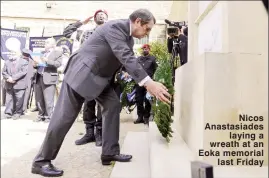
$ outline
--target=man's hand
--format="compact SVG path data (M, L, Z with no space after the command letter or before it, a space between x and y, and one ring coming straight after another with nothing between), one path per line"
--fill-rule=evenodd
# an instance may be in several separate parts
M11 77L6 80L6 81L10 83L15 83L17 81L14 81Z
M88 23L93 17L94 16L91 16L89 17L83 21L82 22L84 25Z
M171 96L168 92L168 90L162 83L156 82L152 80L150 80L146 82L145 85L144 85L147 90L150 94L154 96L159 100L163 102L170 103L171 103L169 99Z
M130 76L127 72L123 72L124 76L125 80L126 79Z
M41 57L41 60L44 62L48 61L48 58L46 57Z
M34 60L33 62L33 66L36 67L38 66L38 62Z

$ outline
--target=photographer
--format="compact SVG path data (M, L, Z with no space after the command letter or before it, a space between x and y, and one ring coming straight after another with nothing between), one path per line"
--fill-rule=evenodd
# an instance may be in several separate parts
M178 45L175 49L177 54L179 54L181 66L188 62L188 58L187 54L188 50L188 27L183 26L186 25L184 21L183 25L182 22L171 22L167 20L164 21L171 26L173 26L176 28L173 28L168 29L168 34L169 36L167 40L167 44L168 52L171 53L172 53L173 47L173 41ZM177 29L176 30L176 31L173 30ZM169 30L171 29L171 31Z

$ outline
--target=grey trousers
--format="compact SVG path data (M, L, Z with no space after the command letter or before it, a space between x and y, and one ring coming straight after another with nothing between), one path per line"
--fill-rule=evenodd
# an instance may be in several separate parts
M23 106L25 91L25 89L20 89L20 90L11 88L13 89L7 89L6 92L6 103L5 114L13 115L14 114L22 115L23 113Z
M43 76L37 74L38 76L37 82L35 86L36 98L38 111L38 117L44 119L50 119L52 115L54 107L54 99L56 87L56 85L45 85L43 81Z
M23 106L23 111L26 112L28 108L29 102L31 95L31 91L34 89L32 87L34 86L31 85L27 86L27 87L25 91L25 94Z
M73 124L79 113L82 107L82 103L86 100L77 93L64 81L61 88L60 94L55 107L55 111L52 116L47 131L44 141L41 147L39 152L35 158L34 161L35 164L43 164L55 159L58 153L66 135L69 130ZM102 155L115 155L120 153L119 140L119 122L120 106L120 102L114 90L111 86L107 86L101 94L95 99L101 107L102 113L103 122L102 137L103 135L102 144Z

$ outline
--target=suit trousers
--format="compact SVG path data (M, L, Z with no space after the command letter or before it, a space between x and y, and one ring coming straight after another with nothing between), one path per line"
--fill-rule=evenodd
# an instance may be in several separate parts
M66 135L76 119L81 109L85 99L81 96L75 91L64 81L63 82L60 93L54 110L61 112L53 112L47 131L44 141L41 147L39 152L33 161L37 164L43 164L55 159L58 153ZM97 98L94 98L101 107L103 119L102 140L102 155L115 155L120 153L119 140L119 120L120 102L115 92L111 86L107 86Z
M23 113L23 106L25 91L25 89L15 89L11 88L6 90L6 103L5 114L11 115L15 114L22 115Z
M46 119L50 119L52 115L54 107L54 100L56 85L45 85L43 81L43 76L39 74L37 74L37 82L35 86L36 97L38 112L39 110L38 116L39 118Z
M150 102L146 99L146 95L147 91L144 87L139 87L141 86L136 85L136 98L137 110L137 114L139 118L149 118L150 116L151 106ZM145 102L145 107L144 105Z
M29 85L31 86L27 86L25 93L24 101L23 106L23 111L26 112L29 107L30 102L29 104L29 102L31 97L31 93L33 92L33 84Z

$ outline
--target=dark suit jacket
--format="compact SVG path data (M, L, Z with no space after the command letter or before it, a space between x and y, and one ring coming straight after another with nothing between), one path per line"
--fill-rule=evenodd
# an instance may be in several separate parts
M73 53L66 68L64 81L68 83L70 87L83 97L89 100L95 99L111 81L113 74L123 65L128 73L130 74L137 83L143 80L147 75L147 74L137 60L134 54L133 49L134 42L132 37L130 35L130 23L128 19L123 20L113 20L108 22L96 29L96 30L82 45L79 50Z
M57 47L52 51L51 52L48 57L47 65L49 66L45 67L43 74L43 81L45 85L53 85L57 84L59 76L58 75L57 68L59 68L60 67L62 63L63 51L62 49ZM35 83L36 81L36 76L35 78Z
M6 89L26 89L27 85L27 80L26 76L28 69L28 65L29 61L26 60L20 57L19 57L16 62L16 69L14 73L12 70L13 63L12 60L6 60L4 66L2 73L3 77L7 80L10 76L12 79L12 80L17 81L13 84L6 81L5 86Z

